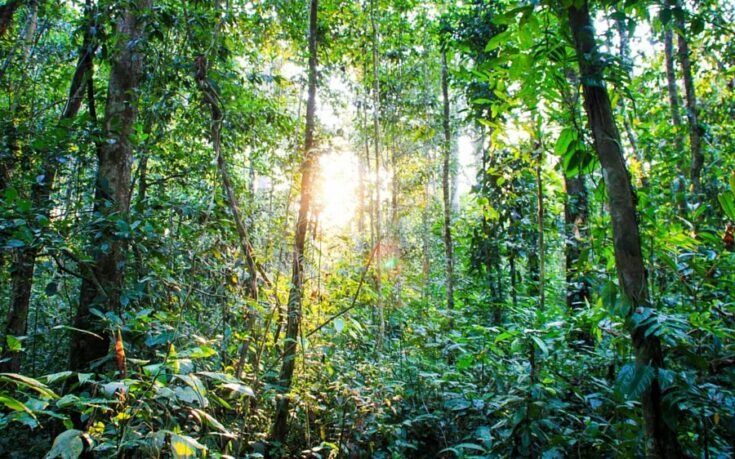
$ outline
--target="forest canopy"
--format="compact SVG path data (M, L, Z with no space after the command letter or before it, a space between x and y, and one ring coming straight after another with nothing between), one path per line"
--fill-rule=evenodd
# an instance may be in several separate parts
M679 0L0 0L0 200L0 457L19 458L505 458L729 458L735 451L735 2Z

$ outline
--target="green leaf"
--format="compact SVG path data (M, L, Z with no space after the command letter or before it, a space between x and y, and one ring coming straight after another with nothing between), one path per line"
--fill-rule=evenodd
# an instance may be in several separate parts
M59 457L62 459L77 459L82 453L84 448L84 444L81 437L82 432L78 430L72 429L64 432L57 436L50 451L46 455L44 459L53 459Z
M176 387L174 391L177 399L187 404L193 404L198 403L204 406L204 402L200 403L200 395L195 390L190 387L185 386L183 387Z
M54 392L41 382L35 379L14 373L0 373L0 381L11 382L19 386L23 386L33 390L49 398L55 399L60 398Z
M511 30L507 30L496 35L490 39L485 48L485 52L491 51L499 47L503 43L510 41L513 32Z
M23 247L26 245L23 241L16 239L11 239L7 241L6 246L8 248L18 248Z
M480 445L475 444L471 443L462 443L453 446L453 447L443 449L438 453L452 452L460 456L462 455L460 450L471 450L478 451L482 453L486 453L488 451Z
M73 374L73 372L71 371L64 371L52 374L51 374L44 376L44 378L47 384L52 384L55 382L66 379L67 378Z
M21 340L11 335L7 335L6 338L7 345L7 349L12 352L20 352L22 349L22 344Z
M245 385L236 383L227 383L220 386L234 392L245 395L255 398L255 394L253 390L249 387Z
M555 154L560 157L565 157L568 151L570 146L576 138L576 131L572 128L566 128L561 131L554 148Z
M718 199L726 215L731 219L735 219L735 199L733 193L726 192L718 195Z
M11 397L7 396L0 395L0 403L4 404L8 408L12 410L21 412L25 412L29 414L34 417L33 413L21 402Z
M534 341L544 355L544 356L548 355L548 348L545 342L540 338L534 335L531 335L532 340Z
M202 346L189 349L184 351L179 354L179 357L188 357L194 359L198 359L210 357L216 355L216 351L212 348L207 346Z
M456 366L457 370L464 370L470 367L474 361L474 356L471 354L462 354L457 361Z
M196 409L192 409L192 413L198 418L201 423L209 426L227 435L231 435L231 433L216 419L212 416L202 410Z
M636 399L649 388L655 377L656 372L654 368L648 365L638 366L634 364L626 364L620 371L617 377L616 384L616 392L628 399Z
M510 332L507 331L503 332L496 337L494 342L497 344L497 343L502 341L513 337L514 335Z

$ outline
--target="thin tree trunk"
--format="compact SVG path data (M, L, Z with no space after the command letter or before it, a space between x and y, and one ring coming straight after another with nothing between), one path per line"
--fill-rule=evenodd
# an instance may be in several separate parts
M433 160L429 146L429 142L425 141L423 147L423 153L425 164L423 168L425 173L422 175L423 185L423 198L421 235L422 245L422 266L423 282L422 291L424 300L429 298L429 287L431 267L430 252L430 237L431 233L430 224L431 199L430 186L433 175ZM427 100L431 97L430 93L428 72L427 59L423 59L424 64L422 68L422 75L424 83L422 90L422 96L423 100ZM428 110L424 112L424 121L426 125L430 125L429 115Z
M567 291L566 296L566 304L570 310L582 308L588 303L590 292L590 285L584 273L580 272L580 257L582 244L588 245L589 236L588 219L588 198L584 175L580 171L574 176L568 176L564 173L565 193L564 211L565 233L565 267ZM577 108L579 101L579 79L573 70L569 68L564 71L570 84L565 87L563 98L572 124L575 130L580 133ZM592 343L588 332L584 332L582 338L586 341Z
M77 371L88 367L90 363L105 356L108 351L108 340L101 322L92 313L93 308L103 311L120 311L123 283L123 267L125 260L125 241L116 235L117 229L116 221L125 222L129 212L131 189L131 169L133 154L131 138L137 116L138 99L137 94L142 70L143 56L136 46L129 46L130 43L139 43L143 35L144 25L142 19L144 12L151 9L151 0L139 0L123 9L117 19L116 34L120 37L112 55L103 130L106 141L100 143L97 150L98 158L94 204L94 212L102 217L92 233L100 235L91 242L90 255L94 263L87 271L81 285L79 305L73 326L78 330L72 333L70 349L70 369Z
M583 274L579 272L579 259L581 252L581 246L587 239L587 227L588 213L587 192L583 174L578 174L570 178L565 175L566 198L564 211L565 215L566 241L565 246L567 293L567 308L574 309L583 308L589 297L589 284Z
M371 157L369 139L369 126L367 100L369 89L366 88L366 100L363 106L363 124L364 146L364 156L362 159L365 169L366 176L370 176L371 172ZM363 199L367 199L368 215L370 218L369 224L370 236L370 247L374 246L376 242L374 221L375 223L375 209L373 197L374 197L372 189L368 188ZM365 64L364 71L367 75L367 64Z
M532 231L528 238L528 249L526 270L527 284L527 292L528 296L533 297L539 296L540 272L539 268L538 237L538 231ZM534 209L536 214L539 209Z
M26 24L18 38L4 57L4 61L0 67L0 82L4 79L6 71L14 62L15 51L20 47L22 57L20 60L20 65L27 64L27 59L30 54L34 38L38 23L38 0L29 0ZM12 16L16 9L23 2L10 2L0 8L0 38L4 34L5 28L12 20ZM14 111L20 94L16 94L10 111ZM8 12L11 16L5 16ZM4 23L6 19L9 23ZM11 96L13 91L11 87Z
M581 7L568 7L569 22L574 41L582 80L585 105L596 151L602 166L606 184L612 225L615 260L621 289L632 305L629 315L637 308L650 307L636 211L636 198L633 191L621 148L620 135L616 125L609 96L603 82L602 63L595 39L594 29L587 1L583 1ZM663 419L663 405L661 389L658 379L654 379L642 395L643 415L647 440L646 449L650 457L675 459L683 456L675 431L670 428ZM648 326L635 326L629 316L628 324L636 357L636 371L643 371L647 367L652 367L655 371L664 367L664 358L659 338L653 334L647 335Z
M455 217L459 214L460 206L459 184L460 178L460 172L459 149L458 141L455 136L452 143L450 162L450 178L451 200L451 208L452 212Z
M509 251L508 258L511 294L512 304L514 308L518 307L517 280L516 255L515 249L511 248ZM502 323L502 315L499 315L498 319L498 323Z
M634 156L638 162L642 166L645 159L641 150L638 145L638 138L632 126L631 117L627 109L624 96L618 99L618 104L622 114L624 128L626 135ZM619 55L622 61L627 65L630 61L630 57L629 38L625 18L618 18L615 22L619 37ZM643 176L642 183L647 186L647 177ZM618 13L624 14L620 7L616 8Z
M312 183L316 165L316 154L314 150L314 139L317 81L317 22L318 0L311 0L310 7L308 45L309 49L308 72L308 95L306 113L306 121L301 183L301 199L296 227L291 285L288 301L288 313L282 365L279 376L280 394L277 403L270 439L273 443L283 444L288 433L288 421L290 400L288 394L292 383L301 318L304 276L304 255L307 230L312 197Z
M544 215L545 211L544 206L542 172L542 165L544 158L542 146L539 142L536 146L538 150L538 161L536 167L537 214L538 247L539 259L539 307L543 310L545 307L545 251L544 226Z
M690 171L690 178L694 203L701 203L701 175L704 163L704 154L702 148L702 132L698 122L699 115L689 48L685 34L686 26L680 0L671 0L670 5L680 11L675 12L677 33L678 55L684 83L686 108L689 130L691 156Z
M376 276L377 306L379 317L379 331L376 348L379 353L382 349L385 333L385 321L382 286L382 245L381 190L380 156L381 152L380 117L380 92L379 69L379 33L375 8L375 0L371 0L370 4L371 8L370 17L372 28L373 88L373 118L375 166L375 222L377 247L375 256Z
M431 231L429 223L430 204L431 198L429 191L430 186L429 185L430 177L428 174L424 177L423 192L422 225L422 263L423 285L423 294L424 298L428 298L428 290L430 271L430 233ZM426 153L427 158L430 156ZM428 148L424 151L428 152Z
M364 159L361 155L357 155L358 165L357 205L356 207L357 217L357 227L358 239L362 244L365 231L365 207L366 185L366 162L369 158L369 148L366 141L365 143L365 147L368 152L367 156ZM365 131L366 140L368 136ZM365 113L364 118L368 117ZM367 125L366 121L363 125Z
M442 174L443 204L444 210L443 214L445 255L446 259L446 292L447 310L454 310L454 260L451 221L452 218L451 213L452 209L450 184L451 150L450 107L448 88L448 67L447 62L446 49L442 49L441 83L443 102L443 117L442 121L444 134L443 151L443 167ZM450 319L450 326L454 322Z
M218 170L222 178L222 183L227 199L228 205L233 217L238 235L240 247L247 266L248 278L246 283L248 298L254 303L248 306L253 309L248 312L246 320L247 326L247 331L250 335L241 348L240 356L235 373L237 378L241 378L244 362L247 358L250 346L254 341L253 335L256 317L254 307L259 297L257 278L258 274L252 246L248 229L243 220L238 197L235 193L221 147L221 131L224 115L220 105L220 99L215 89L209 84L208 73L209 69L208 60L205 56L198 56L197 61L197 82L211 113L211 130L210 135Z
M26 334L29 309L32 290L35 261L42 247L38 243L21 248L14 259L11 268L11 299L5 329L5 335L18 336ZM63 121L73 119L79 112L85 92L87 81L92 78L93 66L92 59L97 46L92 43L92 37L88 29L85 34L77 65L71 81L67 100L60 118L60 125L64 126ZM46 151L43 169L40 175L43 179L35 181L31 190L31 198L32 208L48 218L51 208L51 193L59 166L57 151L63 151L63 146L57 146L54 151ZM0 371L19 372L22 353L6 351L2 357L9 357L9 361L0 364ZM88 1L86 14L89 26L92 26L91 6Z
M9 117L1 122L6 139L6 148L0 150L0 193L3 193L6 188L10 187L12 174L21 153L21 149L18 137L18 127L15 121L15 115L20 104L22 91L11 83L9 96L11 100ZM22 50L20 62L16 65L25 65L28 61L37 25L37 16L38 6L37 1L33 0L29 6L28 17L22 32L8 52L0 69L0 81L2 80L8 67L13 63L15 51L19 46ZM11 22L15 10L21 2L9 2L0 9L0 25L3 29L0 33L1 38L7 24L5 21ZM5 241L10 234L8 230L0 228L0 245L5 245ZM4 267L7 251L0 251L0 268ZM18 275L28 274L26 270Z
M668 95L674 132L674 144L675 150L674 155L676 159L677 169L677 177L675 181L674 188L675 200L679 209L679 214L683 217L687 215L686 176L682 156L684 153L684 141L682 133L683 125L680 113L680 100L678 92L674 58L673 32L670 20L668 24L664 24L664 52ZM668 11L670 17L670 10L668 3L663 4L664 11Z

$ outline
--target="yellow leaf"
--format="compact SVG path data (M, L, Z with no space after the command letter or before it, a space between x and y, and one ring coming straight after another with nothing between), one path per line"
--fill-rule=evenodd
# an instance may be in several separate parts
M177 435L172 433L170 438L172 454L174 459L188 459L197 457L197 450L204 449L204 446L199 443L193 438L186 436Z

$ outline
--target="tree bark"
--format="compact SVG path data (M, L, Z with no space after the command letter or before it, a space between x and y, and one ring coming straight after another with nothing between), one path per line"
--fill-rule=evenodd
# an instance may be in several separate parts
M73 325L78 331L73 331L70 348L70 369L77 371L86 368L94 361L107 355L109 345L104 328L92 312L93 307L103 312L119 310L123 286L123 267L125 260L125 240L116 235L117 222L125 223L129 212L131 189L131 169L133 154L131 138L137 116L138 97L137 93L142 70L143 56L136 45L142 39L144 27L142 19L143 11L151 8L151 0L139 0L122 11L116 22L116 34L121 37L112 57L103 129L105 140L99 144L97 149L98 163L95 188L94 213L100 217L94 225L95 238L91 242L90 254L94 262L82 281L78 311Z
M543 193L542 170L542 165L544 160L543 147L539 142L536 146L538 154L536 169L537 215L538 248L539 258L539 307L543 310L545 307L545 250L544 227L544 217L545 211Z
M308 95L306 111L306 120L301 183L301 199L296 227L291 282L288 301L288 313L282 365L279 376L280 396L277 401L276 411L270 437L271 442L283 444L288 433L288 421L290 400L288 395L292 382L295 365L297 342L301 320L304 276L304 255L307 230L312 197L312 183L317 159L314 144L317 79L317 22L318 0L311 0L310 5L308 49L309 47L308 72Z
M12 21L14 14L18 7L23 3L19 0L10 0L0 7L0 38L4 36Z
M22 91L14 83L23 84L16 82L11 82L9 89L10 108L8 116L0 123L6 140L4 149L0 149L0 193L11 186L11 179L19 157L27 162L26 158L21 158L21 147L18 137L18 127L15 120L21 100ZM28 16L25 27L13 46L9 50L0 69L0 81L2 81L8 67L15 61L14 56L16 48L20 47L22 57L16 65L21 66L27 63L38 22L38 5L37 0L33 0L28 9ZM0 27L6 27L5 21L11 22L13 13L22 2L14 2L10 1L0 8ZM10 234L7 230L0 228L0 245L5 245L5 241ZM4 268L6 252L2 251L0 255L0 268ZM4 34L0 32L0 38Z
M636 370L640 371L648 365L656 371L664 366L664 358L659 338L653 334L646 336L647 326L635 326L630 316L636 309L650 307L636 211L636 198L633 191L621 148L620 136L614 117L609 96L603 82L602 63L595 39L594 29L587 1L579 7L568 7L568 16L582 78L585 107L597 154L601 163L606 184L612 225L615 260L621 289L632 305L627 320L636 357ZM658 379L654 379L642 395L643 416L647 440L646 447L648 456L659 458L681 458L683 454L675 432L664 422L662 394Z
M689 48L685 33L686 27L680 0L670 0L670 5L675 8L674 15L676 20L678 55L683 78L685 93L686 111L689 128L690 149L691 153L690 172L690 179L692 187L692 196L695 203L701 203L701 175L704 163L704 155L702 147L702 131L699 125L699 115Z
M443 205L444 209L443 216L445 254L446 260L446 292L447 310L454 310L454 260L452 234L451 222L452 216L451 214L452 208L450 182L451 170L451 140L450 117L450 106L448 90L448 74L446 50L443 47L441 56L442 60L441 75L441 85L443 100L443 119L442 119L444 138L443 147L443 167L442 171ZM450 326L454 322L450 319Z
M11 299L5 329L5 335L19 336L26 334L29 309L32 290L35 261L42 247L39 242L21 248L16 255L11 266ZM93 69L93 57L96 50L90 31L92 20L91 6L89 1L85 10L89 26L85 34L74 74L71 81L67 100L60 118L60 127L66 127L63 121L73 119L79 112L84 96L87 83L92 77ZM51 194L59 166L59 157L57 152L64 149L58 145L55 152L46 150L41 176L43 180L35 180L31 190L31 198L32 208L48 219L51 208ZM11 360L0 364L0 372L19 372L22 356L20 352L6 351L3 355Z
M684 152L684 140L682 134L682 127L683 125L680 114L680 100L678 92L674 58L673 33L670 20L664 27L664 52L668 95L672 121L672 126L674 130L674 143L677 168L677 175L674 187L675 200L679 209L679 212L682 217L687 215L686 182L683 163L681 156ZM663 11L668 11L669 17L671 11L667 2L663 6Z
M571 310L583 307L587 304L590 292L590 285L584 273L580 272L580 257L582 244L588 244L589 237L588 218L588 198L584 175L580 173L570 177L565 172L564 176L565 190L564 212L565 230L565 267L567 291L566 296L567 307ZM582 132L578 123L579 83L578 77L572 69L566 69L567 80L569 84L563 92L563 99L568 111L569 119L577 132ZM582 338L591 343L590 333L584 332Z
M566 197L564 210L565 214L566 241L565 246L567 293L567 306L570 310L584 307L589 297L589 284L579 269L579 259L581 251L580 245L586 241L588 230L587 226L588 214L587 192L583 174L577 174L576 176L570 177L565 176Z

